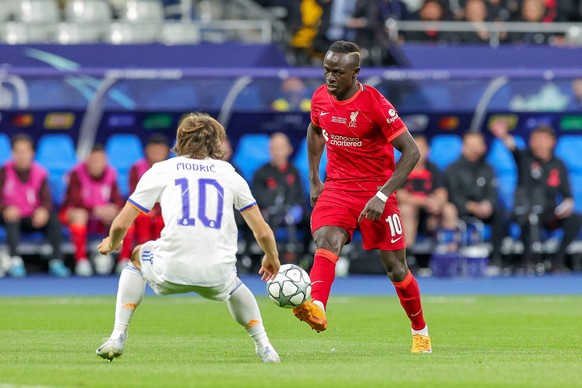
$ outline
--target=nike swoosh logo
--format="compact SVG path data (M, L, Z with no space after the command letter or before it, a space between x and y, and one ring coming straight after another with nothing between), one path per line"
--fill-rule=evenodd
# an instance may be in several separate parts
M403 237L401 236L395 239L393 237L391 240L391 243L394 243L398 241Z
M331 112L321 112L320 115L323 116L324 116L330 113Z
M418 315L423 311L421 310L415 314L411 314L412 317L414 317Z

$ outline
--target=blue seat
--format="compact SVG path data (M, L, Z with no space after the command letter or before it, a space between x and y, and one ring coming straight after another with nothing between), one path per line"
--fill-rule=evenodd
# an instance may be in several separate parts
M269 162L270 156L268 151L269 147L269 136L265 134L247 134L240 137L233 156L233 162L240 170L242 175L248 182L252 182L254 174L260 167Z
M563 135L558 139L555 151L556 156L560 158L566 165L570 173L582 174L582 157L579 156L582 149L582 135Z
M460 157L462 148L462 140L460 136L451 134L441 134L433 137L430 143L431 151L430 150L429 160L443 170L450 164L455 161Z
M572 193L575 203L575 211L582 214L582 172L578 173L574 173L570 172L570 185Z
M298 170L301 178L302 187L308 198L309 194L310 185L309 178L309 168L308 159L307 142L306 138L301 141L301 142L294 158L293 162L295 166ZM319 172L321 180L324 181L325 177L325 171L327 163L327 153L325 149L321 159L320 165Z
M125 197L129 196L129 173L132 165L140 159L144 157L143 146L141 140L137 135L129 134L114 134L108 138L105 145L105 149L110 165L117 170L117 182L121 195Z
M11 146L9 137L6 134L0 133L0 165L2 165L8 161L10 159L11 155Z
M77 163L77 158L73 141L70 136L62 134L53 134L49 135L43 135L39 140L37 146L36 161L47 169L49 175L48 180L54 202L59 205L63 202L66 189L66 184L65 179L66 175Z

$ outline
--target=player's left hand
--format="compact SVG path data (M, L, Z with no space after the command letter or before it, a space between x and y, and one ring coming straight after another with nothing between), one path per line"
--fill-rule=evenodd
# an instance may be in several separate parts
M116 251L121 248L123 241L123 240L119 242L116 246L112 246L110 237L109 236L104 238L98 246L97 248L100 254L105 255L114 251Z
M379 197L374 196L369 200L360 214L358 220L358 224L364 217L372 221L378 220L382 215L384 211L385 206L385 202L378 198Z

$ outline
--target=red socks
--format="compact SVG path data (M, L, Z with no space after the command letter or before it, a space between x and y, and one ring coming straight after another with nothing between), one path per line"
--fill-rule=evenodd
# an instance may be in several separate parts
M327 249L318 248L315 253L313 266L310 273L310 277L312 284L312 299L322 302L324 306L326 306L330 295L332 284L335 278L335 267L339 257Z
M420 294L420 290L417 281L409 271L405 278L400 282L393 282L394 285L402 306L406 313L412 323L412 330L422 330L426 325L423 315Z
M131 256L134 245L135 235L135 228L133 224L129 227L123 242L122 247L119 256L119 260L122 260L129 259Z
M87 226L80 224L71 224L69 227L71 235L71 240L75 248L75 255L74 253L75 263L82 259L87 259L87 251L86 247L87 241Z

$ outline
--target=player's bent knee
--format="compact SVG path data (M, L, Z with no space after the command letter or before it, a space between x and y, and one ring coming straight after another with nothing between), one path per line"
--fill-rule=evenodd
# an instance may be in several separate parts
M347 240L348 236L347 232L340 228L322 227L314 232L313 238L317 248L320 248L328 250L338 255L339 255L343 246Z
M142 246L141 244L139 245L138 245L133 249L130 260L131 260L131 262L137 269L141 270L141 265L139 259L140 250Z

